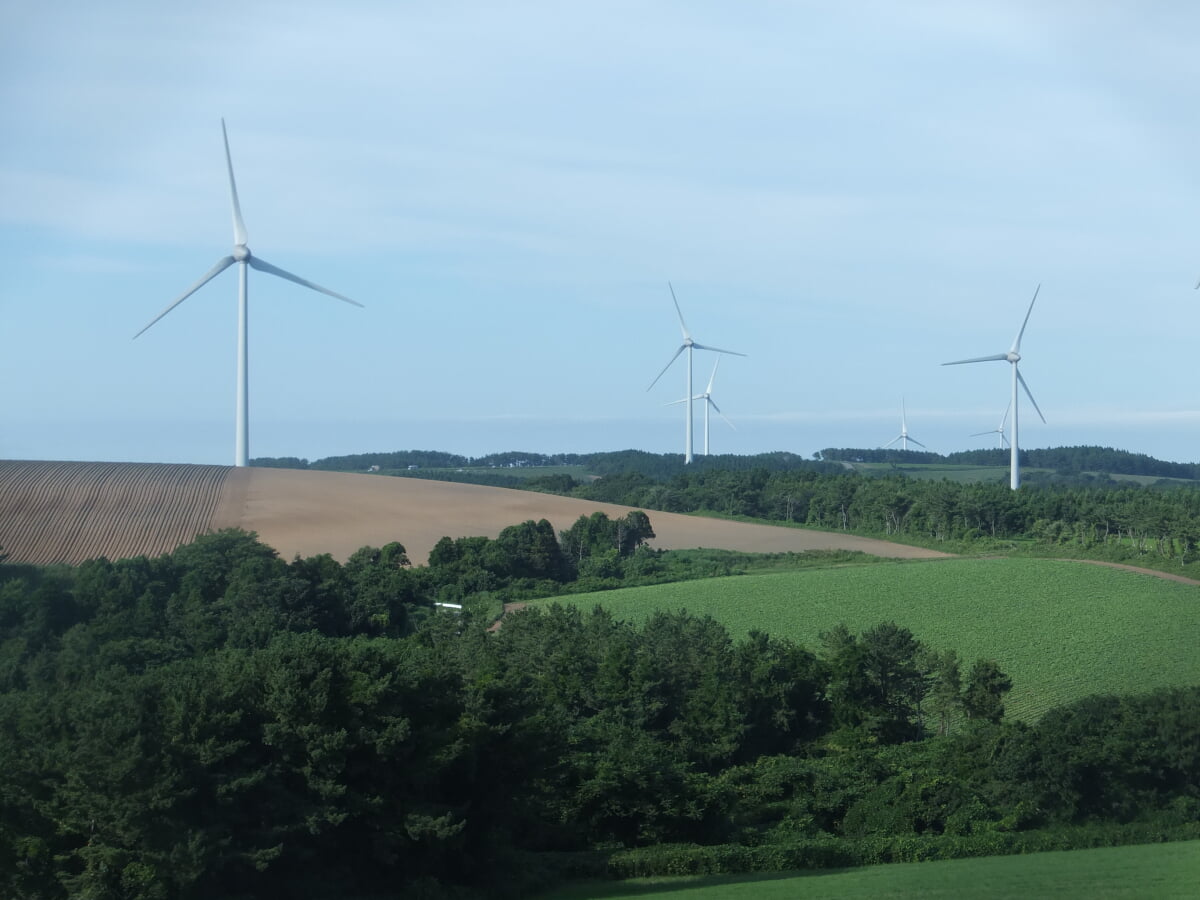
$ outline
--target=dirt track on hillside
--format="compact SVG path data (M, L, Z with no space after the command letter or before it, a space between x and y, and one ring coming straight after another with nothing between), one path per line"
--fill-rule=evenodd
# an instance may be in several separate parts
M1175 574L1127 564L1098 560L1065 558L1060 561L1077 562L1113 568L1151 576L1194 586L1200 586L1200 580L1198 580Z

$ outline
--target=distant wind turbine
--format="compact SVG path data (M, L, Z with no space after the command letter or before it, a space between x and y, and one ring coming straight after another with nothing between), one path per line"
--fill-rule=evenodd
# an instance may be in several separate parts
M884 449L901 440L901 450L908 450L908 442L910 441L918 446L928 449L924 445L908 434L906 422L906 416L904 399L902 396L902 426L900 434L884 445Z
M1010 486L1014 491L1020 487L1018 425L1019 404L1018 399L1018 382L1023 389L1044 423L1046 421L1025 381L1020 373L1018 364L1021 359L1019 351L1022 337L1040 289L1039 284L1032 299L1024 321L1009 351L1005 353L944 363L942 365L954 365L987 361L1008 361L1012 366L1012 393L1010 403L1012 416L1010 446Z
M248 315L247 280L248 266L359 307L360 303L275 266L258 257L252 255L247 245L247 235L239 204L225 123L221 120L231 195L234 237L234 247L231 255L222 258L198 281L170 304L135 335L134 340L225 269L237 263L239 267L239 285L236 412L235 427L235 466L243 467L248 465L248 355L247 337Z
M1003 415L1001 422L997 428L982 432L973 434L970 436L980 436L989 435L995 433L999 435L1000 443L1000 448L1003 449L1010 444L1005 433L1005 429L1009 413L1011 409L1011 400Z
M721 411L712 398L712 391L716 373L719 365L720 357L718 357L715 364L706 391L691 398L693 401L700 400L705 401L704 431L704 455L709 456L710 419L709 410L714 410L736 431L734 424ZM688 402L687 397L680 400L672 401L664 405L674 405Z
M745 354L700 344L693 340L684 321L670 281L669 287L679 320L683 338L683 342L662 370L646 390L649 391L682 353L687 352L686 398L685 439L685 464L690 464L693 459L693 416L692 357L693 349L708 350L712 352L741 356Z

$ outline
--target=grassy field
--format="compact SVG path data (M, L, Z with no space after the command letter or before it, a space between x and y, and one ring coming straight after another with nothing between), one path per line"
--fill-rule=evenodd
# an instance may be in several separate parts
M816 651L821 633L842 622L856 632L886 621L896 621L933 648L958 650L966 671L977 657L995 658L1015 683L1007 702L1009 716L1032 721L1054 706L1094 693L1135 693L1164 686L1200 684L1200 588L1130 572L1083 563L1041 559L974 559L964 558L746 575L577 595L561 600L588 609L599 603L621 618L640 621L656 609L688 611L722 620L736 637L755 629L787 637Z
M1084 897L1090 900L1128 900L1188 898L1196 896L1200 878L1200 841L1174 843L868 867L829 872L700 878L637 879L623 882L578 884L538 896L540 900L602 900L614 898L661 896L670 900L836 900L927 900L931 898L972 898L978 900L1032 900L1036 898Z

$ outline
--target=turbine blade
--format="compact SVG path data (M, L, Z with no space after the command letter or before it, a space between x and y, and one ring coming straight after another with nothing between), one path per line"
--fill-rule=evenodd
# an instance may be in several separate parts
M747 357L747 354L734 351L730 351L710 346L697 343L693 343L693 347L696 349L708 350L708 351L730 355L735 355L743 357Z
M900 440L905 435L899 435L884 445L883 446L884 449L890 446Z
M247 235L240 209L234 176L226 127L223 117L221 121L230 184L235 245L245 245L247 241Z
M954 365L990 361L1007 360L1007 354L998 354L982 357L974 358L942 363L943 366Z
M665 366L647 388L647 392L651 389L679 356L686 349L686 345L681 345Z
M685 341L689 340L691 336L686 326L671 283L669 280L668 284L677 313L679 320L683 337Z
M151 327L181 303L221 272L235 263L235 259L231 256L226 256L219 260L211 269L186 291L171 303L137 333L133 336L134 340Z
M712 407L721 418L725 420L727 425L731 427L734 431L738 431L738 426L733 424L730 420L731 417L721 412L721 408L716 404L712 397L704 397L704 400L708 401L710 407Z
M1040 282L1035 291L1028 310L1020 330L1013 344L1011 352L1018 353L1022 337L1038 295L1040 288Z
M1046 423L1046 421L1032 394L1018 368L1016 372L1018 380L1024 389L1026 394L1044 423Z
M908 441L926 449L928 449L924 444L920 442L910 436L906 437Z
M719 365L720 357L718 356L715 364L707 387L705 392L705 396L709 395L712 391L716 373Z
M997 429L993 429L984 432L978 433L973 433L969 436L983 436L992 434L997 433Z
M295 275L275 266L256 256L250 256L248 262L252 268L268 273L329 296L359 307L364 305L338 293Z

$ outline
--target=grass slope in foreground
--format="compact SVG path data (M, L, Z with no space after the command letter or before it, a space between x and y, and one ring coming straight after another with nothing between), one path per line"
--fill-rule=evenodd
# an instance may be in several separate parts
M1126 694L1200 683L1200 588L1121 570L1075 562L1040 559L968 559L963 558L748 575L625 589L538 601L534 605L563 601L588 610L598 603L620 618L640 621L656 610L686 610L722 621L737 638L755 629L788 638L816 652L820 634L843 622L855 633L885 621L896 621L934 649L957 649L967 671L977 657L995 658L1015 682L1006 704L1010 717L1033 721L1051 708L1091 694Z
M997 857L874 866L833 872L700 878L637 879L615 884L604 883L576 884L539 896L539 900L604 900L608 898L661 896L673 900L787 900L794 898L840 900L872 900L882 897L898 900L969 897L978 900L1030 900L1034 898L1083 897L1110 900L1153 898L1164 900L1194 897L1200 880L1200 841L1183 842Z

